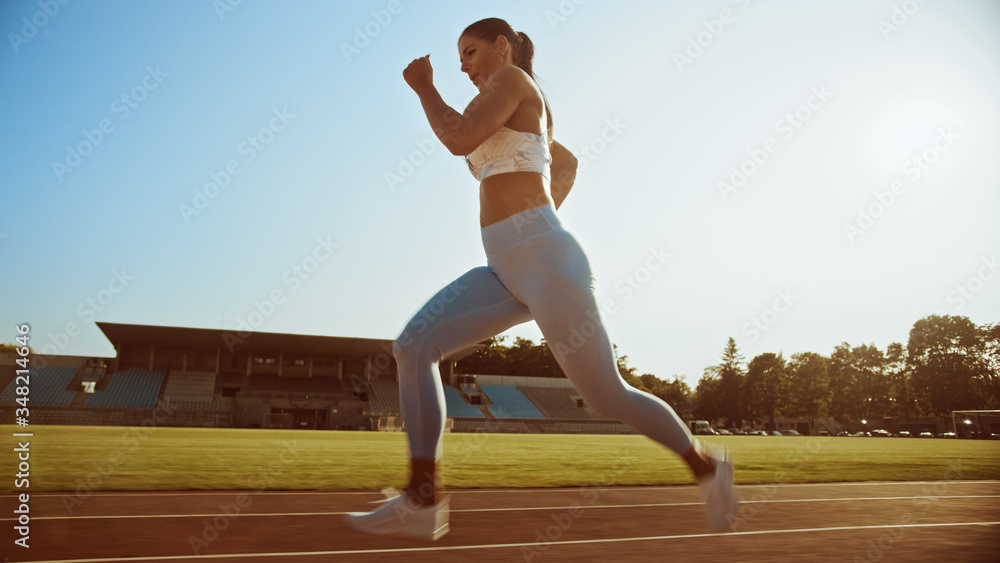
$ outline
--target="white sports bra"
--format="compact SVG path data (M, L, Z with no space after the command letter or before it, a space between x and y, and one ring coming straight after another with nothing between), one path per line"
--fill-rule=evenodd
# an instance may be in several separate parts
M492 175L513 172L539 172L546 180L550 179L551 156L546 138L532 133L516 131L503 126L479 145L474 151L465 157L472 175L481 181Z

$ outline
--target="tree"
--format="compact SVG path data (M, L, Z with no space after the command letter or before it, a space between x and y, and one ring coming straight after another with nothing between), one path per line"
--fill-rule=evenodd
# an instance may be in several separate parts
M979 339L983 347L984 376L986 380L987 408L994 409L1000 408L1000 324L979 326Z
M745 380L743 397L750 417L756 419L767 419L770 423L770 428L774 429L775 416L787 406L787 378L785 360L780 354L766 353L757 356L749 364Z
M809 419L810 425L814 425L816 419L824 416L827 412L830 394L829 383L829 359L819 354L811 352L793 354L788 365L788 387L789 393L788 402L785 414L791 417L804 417Z
M457 372L469 374L483 374L510 375L510 362L508 356L509 348L502 343L506 337L495 336L486 341L485 347L476 350L457 362L455 368Z
M686 404L690 399L691 391L689 386L678 376L674 376L673 381L667 381L659 378L652 374L647 373L638 377L639 382L652 394L663 400L669 404L675 406Z
M456 371L460 373L502 375L521 375L539 377L565 377L551 351L545 343L537 344L528 339L516 338L513 345L507 347L503 343L505 337L495 336L486 341L486 346L471 353L456 364Z
M849 422L855 419L855 405L859 399L849 395L853 390L853 383L854 377L851 359L851 346L844 342L834 348L828 367L830 398L828 409L829 414L841 422Z
M513 364L514 374L538 377L565 377L554 355L543 339L541 344L536 344L531 340L517 337L509 352L509 356L514 360Z
M745 415L745 410L742 398L742 390L745 379L745 372L743 366L744 358L738 349L735 340L730 337L724 350L718 372L719 378L719 397L720 406L727 420L727 426L733 427L742 425Z
M721 407L721 380L718 374L719 370L719 366L711 366L706 368L702 377L696 386L695 395L696 406L693 413L696 418L710 421L722 418L725 414Z
M854 349L856 376L857 395L861 398L861 407L859 414L863 421L886 416L889 410L889 379L886 372L886 359L882 351L873 345L862 345Z
M744 359L738 348L734 339L730 337L722 354L720 363L706 369L702 378L698 383L696 415L707 420L725 419L725 425L731 427L741 426L746 416L742 392L745 376L743 365Z
M994 396L996 375L990 368L988 346L980 338L982 332L967 317L931 315L917 321L911 329L907 346L908 360L912 375L912 383L919 403L929 412L936 415L944 415L952 410L981 408L987 405Z
M829 373L831 397L829 413L842 422L855 422L872 419L887 414L889 407L889 379L885 373L886 359L880 350L873 345L863 345L853 348L845 342L837 346L830 358Z
M901 343L891 343L887 348L885 356L886 362L885 366L886 376L888 380L890 406L888 410L888 414L906 419L919 414L910 379L910 373L908 368L905 350Z

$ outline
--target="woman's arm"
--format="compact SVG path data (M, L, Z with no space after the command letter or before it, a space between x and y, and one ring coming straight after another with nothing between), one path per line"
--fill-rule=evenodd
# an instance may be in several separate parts
M578 162L575 156L567 149L558 142L554 141L550 144L550 150L552 157L550 191L556 209L558 209L570 191L575 181Z
M404 78L419 97L429 123L437 136L452 154L462 156L470 153L498 129L505 124L530 91L527 76L522 70L512 66L501 67L485 82L480 92L469 104L465 111L461 114L446 104L432 82L432 70L428 56L412 61L404 72Z

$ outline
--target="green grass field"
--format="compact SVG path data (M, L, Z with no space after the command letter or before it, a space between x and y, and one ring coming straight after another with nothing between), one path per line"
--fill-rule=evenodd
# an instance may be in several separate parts
M30 491L116 490L263 489L373 490L406 484L408 451L404 433L383 433L281 430L33 426L30 442ZM467 434L446 434L443 467L445 485L450 488L550 487L691 484L691 477L679 458L642 436ZM779 437L709 437L706 442L730 447L736 463L736 478L739 483L939 480L944 479L1000 479L1000 442L934 439ZM1 460L3 491L12 491L17 467L16 438L7 438L12 446ZM2 425L8 436L24 429Z

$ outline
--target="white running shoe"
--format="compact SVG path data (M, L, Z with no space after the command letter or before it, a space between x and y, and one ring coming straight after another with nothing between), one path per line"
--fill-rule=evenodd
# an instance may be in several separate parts
M734 483L734 470L729 450L725 449L722 453L721 458L714 458L716 462L716 471L714 475L698 479L702 499L706 505L706 512L708 527L711 532L716 533L731 531L737 516L738 503Z
M388 534L417 539L436 540L449 532L449 505L450 499L447 495L437 505L426 507L418 507L410 501L405 493L401 494L396 489L384 489L383 492L388 498L375 503L384 503L381 507L371 512L359 512L349 513L344 516L345 523L355 530L370 534L381 535Z

